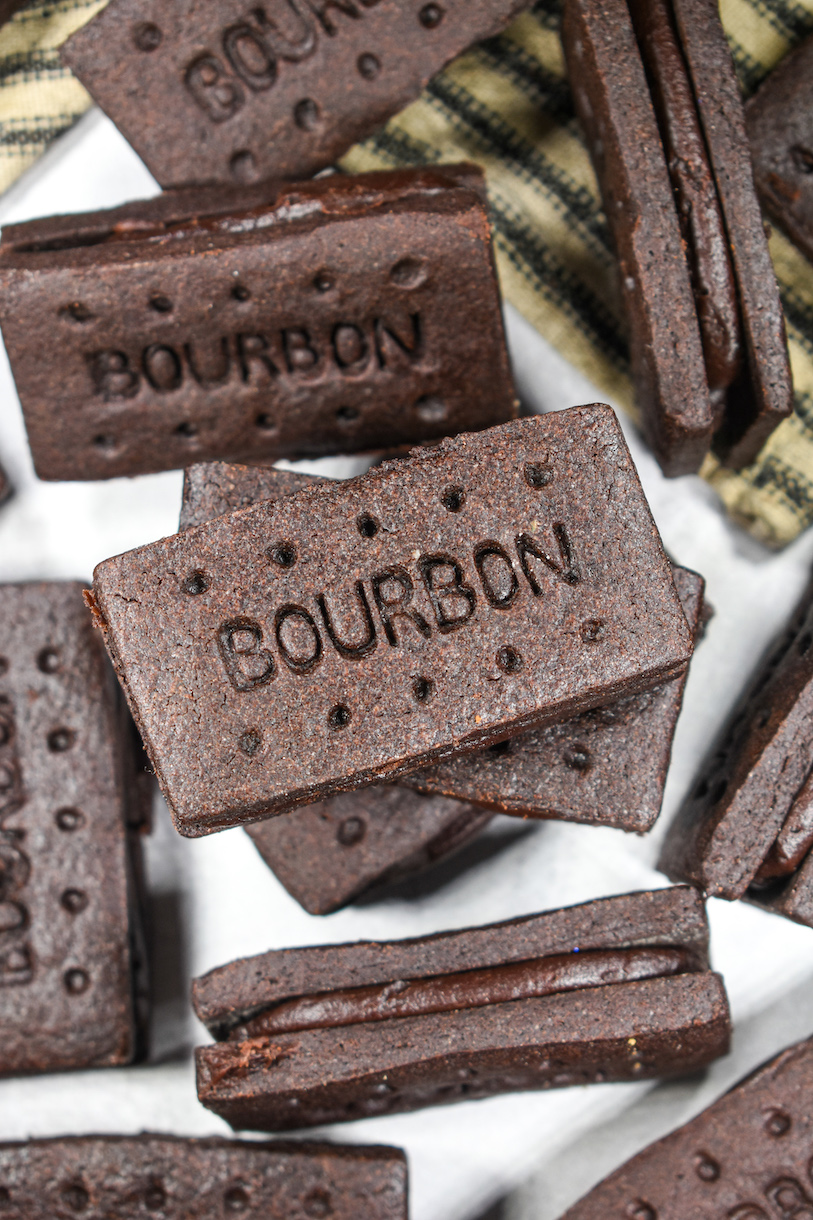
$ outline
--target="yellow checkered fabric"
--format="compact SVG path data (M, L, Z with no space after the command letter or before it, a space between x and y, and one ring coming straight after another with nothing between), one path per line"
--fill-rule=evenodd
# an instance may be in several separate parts
M606 394L632 411L626 345L614 287L614 260L595 178L575 120L558 33L562 0L537 0L506 32L468 51L434 79L419 100L343 159L343 168L357 170L465 159L483 164L488 178L498 264L504 294L537 329ZM786 312L797 410L776 432L753 465L740 473L724 471L709 457L703 470L733 515L769 546L784 546L813 521L813 268L778 232L770 240ZM0 190L5 187L90 104L85 92L58 63L56 48L72 31L102 8L106 0L64 0L60 3L33 2L0 32ZM721 12L744 90L748 96L789 49L813 31L813 0L721 0Z

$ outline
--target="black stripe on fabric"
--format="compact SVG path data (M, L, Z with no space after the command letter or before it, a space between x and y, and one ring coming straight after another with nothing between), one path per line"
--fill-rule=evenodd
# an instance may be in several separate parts
M759 490L770 488L779 491L798 513L804 527L813 520L813 488L808 481L801 476L778 457L772 455L765 458L759 471L752 481L753 487Z
M39 73L50 75L56 70L60 75L67 76L67 71L62 66L55 50L36 50L28 52L11 54L0 58L0 84L9 77L18 73L27 76Z
M529 12L548 29L558 30L561 24L563 0L536 0Z
M66 122L42 128L5 131L0 124L0 148L11 149L23 149L35 146L45 147L74 124L81 115L77 114L69 117Z
M540 108L563 127L575 122L575 109L570 88L566 78L551 72L533 56L510 38L499 36L480 43L477 48L484 59L490 60L490 67L512 80L525 93L533 96Z
M572 319L578 327L611 362L616 368L625 371L629 370L627 346L619 323L600 299L593 294L587 284L559 262L553 249L542 240L506 200L495 192L491 199L495 237L515 267L526 279L535 281L532 286Z
M377 153L395 165L414 166L437 163L443 160L443 152L425 141L420 141L404 132L394 124L384 127L374 136L363 142L362 147Z
M571 229L579 228L589 240L588 244L605 260L612 247L608 225L596 199L587 189L580 187L561 170L514 132L499 116L485 107L466 91L441 74L430 83L427 93L462 123L498 159L510 165L527 183L540 183L546 190L550 201L556 207Z
M813 396L804 391L796 390L795 395L795 414L798 416L806 430L813 434Z
M750 0L750 5L758 15L768 22L780 35L794 42L799 41L813 30L813 12L792 0Z
M728 40L736 71L743 93L746 98L752 95L768 74L769 70L751 56L730 34Z
M780 294L787 322L794 331L794 338L804 349L808 355L813 356L813 308L803 301L792 287L780 284Z

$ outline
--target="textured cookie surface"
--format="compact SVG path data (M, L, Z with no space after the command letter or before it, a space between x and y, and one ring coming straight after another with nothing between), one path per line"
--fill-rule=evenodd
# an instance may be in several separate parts
M119 693L77 583L0 585L0 999L0 1075L121 1064L131 1060L137 1049L136 989L138 848L127 825L140 819L136 758Z
M261 6L228 0L115 0L64 45L62 58L124 134L164 188L200 182L247 182L275 176L305 177L333 162L347 149L409 103L444 64L474 42L496 33L531 0L328 0L274 0Z
M405 772L451 752L480 745L653 685L684 670L692 650L691 638L659 540L617 422L609 409L593 405L457 438L344 483L310 487L275 503L259 504L99 565L93 585L106 637L178 828L195 836Z
M810 1147L813 1134L810 1101L813 1084L813 1045L809 1040L790 1048L746 1079L692 1121L640 1153L571 1208L561 1220L719 1220L801 1220L813 1214L813 1184L810 1171Z
M140 1215L189 1220L220 1220L225 1215L242 1214L280 1220L296 1217L332 1216L337 1220L356 1220L360 1215L375 1220L407 1220L407 1168L403 1153L394 1148L372 1147L343 1148L325 1144L243 1143L218 1139L193 1140L154 1135L131 1137L84 1137L0 1144L0 1204L8 1220L51 1220L81 1214L91 1220Z
M188 211L192 191L104 214L36 221L6 228L0 248L0 319L38 474L47 479L98 479L184 466L210 456L267 460L396 447L503 422L516 414L480 173L471 166L324 179L285 188L257 188L241 206L204 191L200 205L218 209L211 214Z

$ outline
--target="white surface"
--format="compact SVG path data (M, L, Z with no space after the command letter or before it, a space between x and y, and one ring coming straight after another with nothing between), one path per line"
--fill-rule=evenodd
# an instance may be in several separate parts
M667 481L629 428L630 444L665 544L675 559L705 574L716 615L693 663L660 825L646 840L588 827L495 819L466 872L452 866L384 900L322 918L308 916L284 892L240 829L192 842L175 836L162 806L147 854L156 933L158 998L151 1065L130 1069L0 1082L0 1139L95 1131L133 1132L144 1129L192 1134L225 1132L225 1126L196 1103L190 1049L206 1037L185 1001L189 977L238 956L286 945L406 936L513 916L666 882L653 869L659 835L692 778L708 742L766 643L790 612L806 578L813 551L813 533L779 556L767 554L723 518L712 492L695 477ZM343 1126L330 1132L335 1139L390 1142L406 1147L412 1168L412 1220L454 1220L475 1215L533 1171L536 1177L511 1201L511 1214L551 1220L607 1169L714 1097L727 1083L795 1037L813 1032L808 1014L813 996L813 932L745 906L714 903L711 910L714 963L725 975L738 1028L734 1054L705 1079L649 1090L645 1084L583 1087L544 1094L517 1095ZM0 454L19 492L0 514L0 580L89 577L98 560L175 531L182 477L174 473L96 484L42 484L33 475L13 385L4 356L0 362ZM111 205L156 192L153 180L106 119L95 112L0 202L0 223L55 212ZM522 399L543 411L597 399L597 393L509 309L510 340ZM321 468L347 475L352 462Z

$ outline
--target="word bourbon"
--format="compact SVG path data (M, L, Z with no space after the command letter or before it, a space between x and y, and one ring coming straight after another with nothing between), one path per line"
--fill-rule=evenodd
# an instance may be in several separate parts
M403 565L388 566L353 584L350 597L355 625L351 631L339 627L336 607L323 592L314 596L312 606L291 602L278 607L269 629L254 619L242 616L225 621L218 630L219 650L230 682L237 691L250 691L273 680L280 663L293 674L308 674L318 667L328 646L345 659L361 659L374 651L382 638L390 648L397 648L407 636L428 640L436 632L444 634L464 628L474 616L480 597L495 611L509 610L520 595L522 577L534 597L543 596L543 581L554 578L573 586L581 581L567 527L559 522L551 527L557 554L552 556L531 534L519 533L514 540L517 564L502 544L487 539L473 547L474 578L467 574L458 559L444 552L419 555L415 580ZM285 569L295 566L295 546L281 541L268 549L268 558ZM201 574L195 574L185 585L187 592L202 592Z
M187 67L184 74L185 85L197 105L215 123L224 122L240 111L251 94L270 90L277 81L279 60L295 64L306 60L315 52L320 36L335 37L339 32L338 22L348 18L358 21L366 10L375 7L381 0L278 0L270 17L267 6L253 5L245 20L228 25L220 35L222 58L209 52L197 56ZM288 11L282 20L283 5Z
M156 342L135 350L106 349L87 354L86 359L95 394L107 401L137 396L144 382L158 393L172 393L191 381L204 389L236 381L245 385L267 384L281 377L316 379L323 376L358 376L372 371L401 371L419 364L425 355L424 331L419 313L396 319L376 317L362 323L343 321L325 327L287 326L271 332L245 333L202 338L174 345Z

